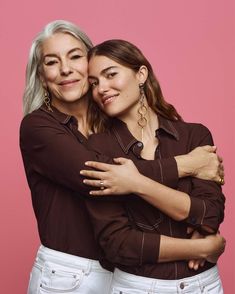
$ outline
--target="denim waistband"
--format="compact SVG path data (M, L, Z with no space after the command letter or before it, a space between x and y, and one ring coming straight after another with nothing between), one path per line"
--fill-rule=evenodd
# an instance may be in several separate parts
M66 267L70 267L74 269L81 269L85 272L93 271L104 272L109 272L103 268L100 264L99 261L86 258L68 254L66 253L54 250L41 245L38 250L37 255L35 261L35 266L42 267L43 267L45 263L53 263L61 265Z
M181 279L175 280L167 280L151 278L140 276L135 275L124 272L118 269L115 269L113 277L113 284L117 284L120 286L133 289L146 290L151 291L168 288L169 293L181 293L177 291L189 289L194 287L198 287L202 288L209 284L214 282L220 279L217 266L215 265L214 267L199 274L189 277Z

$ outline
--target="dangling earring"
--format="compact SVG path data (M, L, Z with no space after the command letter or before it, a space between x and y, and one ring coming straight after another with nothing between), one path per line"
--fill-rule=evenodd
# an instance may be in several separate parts
M48 110L48 111L53 112L52 108L51 107L51 103L48 91L46 90L44 90L44 102Z
M140 105L138 111L138 115L139 113L140 117L137 122L141 129L141 135L142 141L143 143L144 128L147 124L147 120L146 116L147 112L147 108L144 102L145 97L144 88L144 84L142 83L139 84L140 95L140 99L139 101Z

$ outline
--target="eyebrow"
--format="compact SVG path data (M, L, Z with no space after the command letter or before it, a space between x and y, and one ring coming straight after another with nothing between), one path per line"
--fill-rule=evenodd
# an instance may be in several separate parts
M102 76L104 74L111 69L119 68L116 66L111 66L109 67L108 67L102 70L100 73ZM92 78L95 79L96 77L89 75L88 78Z
M82 48L76 47L77 48L73 48L66 53L69 54L70 54L76 51L81 51L83 54L83 52ZM43 56L43 60L47 57L57 57L58 59L58 55L56 54L55 54L51 53L53 54L47 54Z

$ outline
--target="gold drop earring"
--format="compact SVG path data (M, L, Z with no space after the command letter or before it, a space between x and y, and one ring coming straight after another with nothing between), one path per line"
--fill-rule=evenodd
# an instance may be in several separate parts
M51 107L51 102L49 94L47 90L44 90L44 102L48 110L48 111L53 112L52 108Z
M144 102L145 102L144 84L142 83L139 84L140 95L140 99L139 101L140 105L138 109L138 113L140 117L139 118L137 122L141 129L141 135L142 141L143 143L144 131L144 126L145 128L147 124L147 120L146 116L147 112L147 108Z

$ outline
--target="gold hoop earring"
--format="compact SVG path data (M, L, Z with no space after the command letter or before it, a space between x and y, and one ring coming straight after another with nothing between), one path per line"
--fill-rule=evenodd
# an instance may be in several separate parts
M52 108L51 107L51 102L48 91L46 90L44 90L44 102L48 110L48 111L53 112Z
M144 102L145 97L144 88L144 84L142 83L139 84L140 95L140 99L139 101L140 105L138 109L138 113L140 117L137 122L141 129L141 135L142 141L143 143L144 128L145 128L147 124L147 120L146 116L147 112L147 108Z

